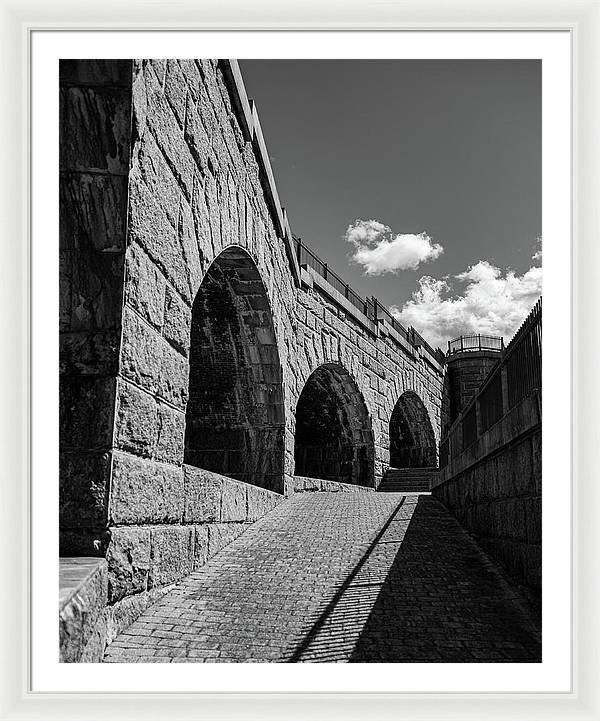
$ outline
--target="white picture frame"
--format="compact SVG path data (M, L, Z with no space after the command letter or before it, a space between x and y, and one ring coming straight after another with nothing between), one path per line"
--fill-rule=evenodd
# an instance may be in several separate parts
M2 595L5 626L0 718L157 718L255 718L388 718L400 716L423 718L562 718L599 719L600 703L597 693L599 625L594 610L600 600L599 583L593 572L597 565L599 503L592 472L598 434L593 414L599 396L595 367L597 338L594 309L598 307L597 199L600 195L600 142L596 136L600 118L600 62L600 5L593 0L574 4L563 0L555 3L525 2L512 7L500 2L448 2L443 5L412 0L387 6L372 6L366 3L292 2L283 7L271 2L252 5L252 18L243 3L205 3L199 8L190 1L171 7L149 9L136 2L85 8L42 1L22 9L17 2L3 2L1 21L5 97L14 99L11 113L2 113L6 155L0 198L2 217L8 220L1 243L3 267L10 270L2 286L6 345L14 352L4 354L2 434L5 449L2 559L5 582ZM29 672L30 567L27 522L29 509L30 417L30 357L40 350L30 346L29 219L29 125L28 64L31 34L46 29L171 29L178 28L212 30L395 30L534 30L571 32L573 47L573 339L559 338L557 342L572 342L573 375L572 456L573 490L573 682L571 692L556 694L305 694L219 694L196 696L177 694L126 694L34 693ZM565 499L565 515L571 511L570 499Z

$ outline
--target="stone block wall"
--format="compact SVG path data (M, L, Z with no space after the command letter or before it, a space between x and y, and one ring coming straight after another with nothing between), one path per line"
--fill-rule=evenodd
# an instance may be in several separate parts
M62 553L87 555L101 552L100 537L106 525L122 315L127 223L127 194L131 139L131 61L63 60L60 66L60 216L59 239L60 295L59 305L60 361L60 520Z
M347 484L322 479L298 476L294 476L288 483L286 489L286 496L293 493L314 492L341 492L345 493L352 492L373 492L375 489L359 485Z
M542 455L541 450L541 400L539 391L535 391L507 413L501 420L480 436L475 444L461 453L457 444L451 463L440 471L440 483L432 492L453 512L463 527L473 534L480 545L502 564L513 578L537 592L541 592Z
M363 397L370 416L374 440L374 486L379 483L390 460L389 426L393 411L403 393L413 390L426 408L433 428L436 444L440 438L440 414L443 383L443 371L436 371L420 356L410 354L377 327L370 333L351 315L316 290L307 289L297 292L297 331L294 366L290 369L289 386L292 407L295 411L297 399L311 373L319 367L328 363L338 364L348 371ZM291 412L288 424L288 465L293 460L294 416Z
M179 490L176 503L171 503L174 493L162 475L145 475L146 491L140 487L131 487L127 495L134 501L128 505L128 516L114 516L108 532L106 557L108 562L108 602L114 603L130 595L147 592L175 582L202 566L206 561L247 529L248 525L262 517L284 499L282 495L211 472L184 464L182 468L183 484Z

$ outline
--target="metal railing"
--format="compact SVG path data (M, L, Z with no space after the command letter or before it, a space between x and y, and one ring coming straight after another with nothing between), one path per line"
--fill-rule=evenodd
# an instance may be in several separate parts
M372 321L374 321L375 317L372 300L369 299L365 300L354 291L351 286L347 283L329 267L329 265L313 252L309 247L304 244L300 238L294 238L296 245L297 258L300 266L307 265L313 269L331 285L353 305Z
M373 297L375 313L375 319L377 320L381 319L386 321L394 330L408 342L412 344L410 330L408 330L391 314L387 308L382 305L376 298Z
M464 450L476 442L478 436L477 431L477 423L476 408L474 404L464 415L462 421L462 435L463 441L462 448Z
M479 334L473 334L471 335L464 335L448 342L448 347L447 356L463 351L477 351L485 350L502 351L504 348L504 342L502 337Z
M502 393L502 378L500 368L491 375L491 376L479 396L479 404L481 428L482 432L486 431L500 419L504 413Z
M541 388L542 382L542 302L540 298L506 349L504 360L506 365L508 392L508 407L512 408L535 388Z
M332 270L328 263L324 261L298 237L294 237L296 248L297 259L300 266L306 265L314 270L347 300L370 320L375 323L379 320L384 320L403 338L414 348L422 347L439 362L443 363L444 355L440 349L434 350L413 327L406 328L374 297L364 299L346 282L336 273Z
M511 340L469 404L455 422L461 426L463 451L476 441L480 433L484 433L520 402L534 391L542 389L542 299L540 298ZM458 430L458 426L454 425L440 443L440 467L444 467L449 463L451 449L455 447L450 440Z

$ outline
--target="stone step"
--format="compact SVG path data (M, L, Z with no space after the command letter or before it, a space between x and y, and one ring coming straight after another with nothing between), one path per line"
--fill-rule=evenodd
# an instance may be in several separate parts
M386 474L401 475L428 476L438 473L438 469L434 467L416 468L399 468L389 467L386 472Z
M378 492L401 493L407 494L414 493L430 492L431 488L429 484L424 485L410 484L403 486L381 484L378 489Z
M410 493L417 493L430 492L433 480L437 477L438 469L434 467L420 468L403 468L401 469L390 467L386 472L378 489L381 492Z
M436 477L437 474L405 474L387 473L383 475L385 478L401 480L411 479L427 481L431 479Z

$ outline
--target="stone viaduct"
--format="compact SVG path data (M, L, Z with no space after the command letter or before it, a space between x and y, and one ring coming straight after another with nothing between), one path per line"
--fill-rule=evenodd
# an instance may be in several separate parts
M436 466L445 371L439 357L414 330L401 328L371 299L362 301L293 237L286 213L281 207L255 105L249 101L235 61L63 61L61 65L60 244L61 289L60 306L60 530L62 555L108 557L110 601L151 593L189 572L286 495L320 484L330 490L375 490L389 465Z

